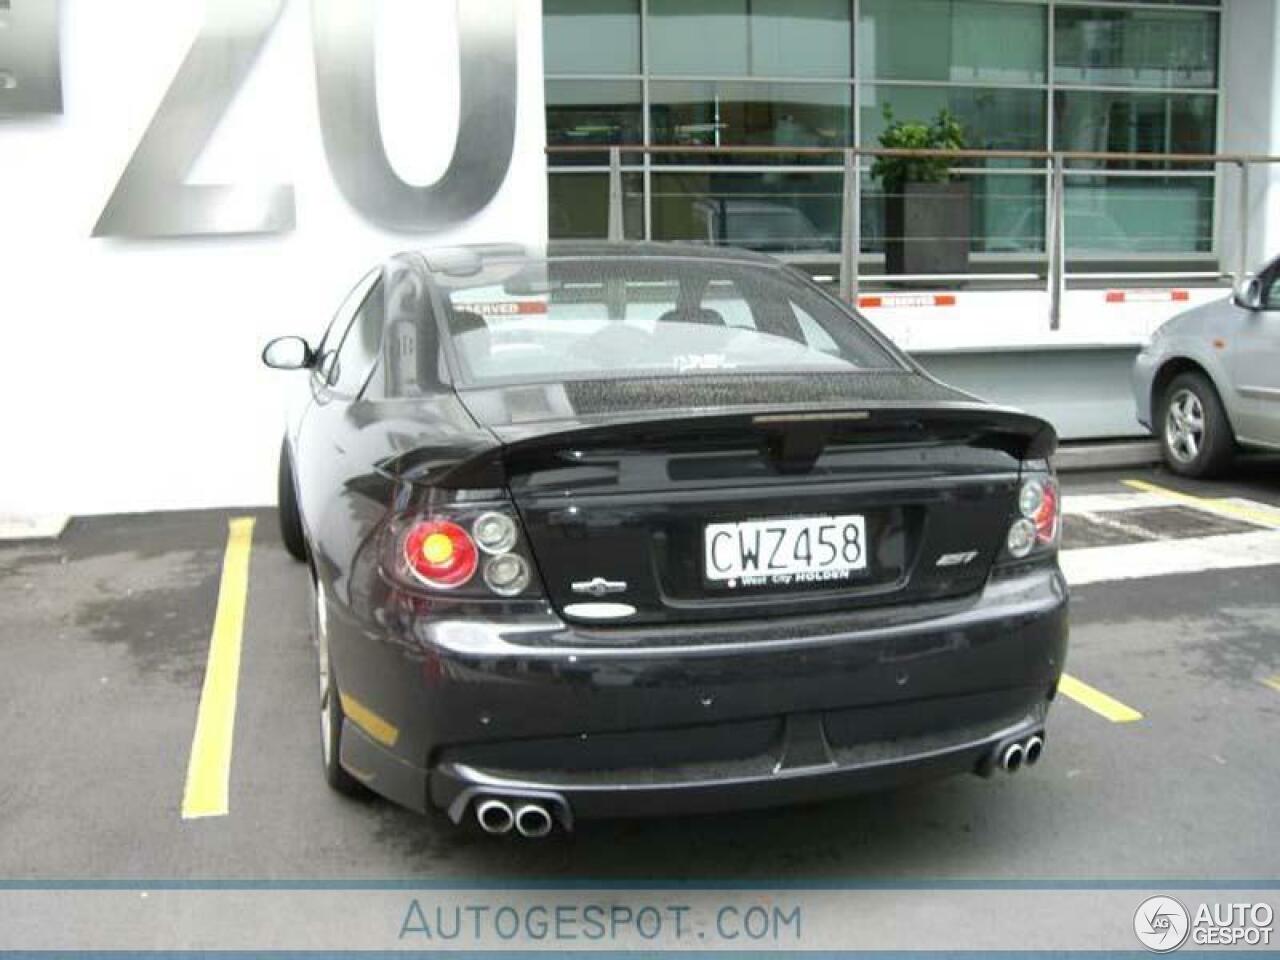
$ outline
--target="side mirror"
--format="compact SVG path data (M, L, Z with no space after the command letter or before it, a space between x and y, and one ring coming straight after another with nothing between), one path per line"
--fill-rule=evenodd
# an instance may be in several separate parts
M1254 277L1238 286L1233 299L1237 306L1250 311L1257 311L1263 309L1263 290L1261 278Z
M296 336L286 336L271 341L265 348L262 354L262 360L265 365L273 369L290 371L313 368L316 358L313 350L304 338Z

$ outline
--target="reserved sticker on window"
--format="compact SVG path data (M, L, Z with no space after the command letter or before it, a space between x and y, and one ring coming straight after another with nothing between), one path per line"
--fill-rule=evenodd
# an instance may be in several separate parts
M454 309L471 312L487 317L507 317L537 315L546 315L548 311L548 304L544 301L518 301L484 302L471 303L459 302L455 298Z

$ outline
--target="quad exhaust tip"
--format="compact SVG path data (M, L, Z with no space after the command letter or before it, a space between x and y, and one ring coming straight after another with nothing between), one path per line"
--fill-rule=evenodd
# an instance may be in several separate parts
M1037 733L1020 740L1004 743L997 748L992 755L991 766L986 767L987 772L995 765L1008 773L1012 774L1023 768L1035 765L1043 755L1045 741L1042 733Z
M506 835L515 832L526 839L538 839L546 837L553 831L555 823L552 813L545 804L539 801L520 798L512 802L499 797L487 797L477 801L474 808L475 820L483 831L491 835Z
M482 830L491 835L504 835L510 832L516 824L515 816L510 805L504 801L490 798L479 802L476 806L476 819Z
M515 813L515 828L522 837L533 839L539 839L547 836L551 833L553 826L553 820L546 807L538 803L527 803L518 807Z
M1009 773L1013 773L1020 769L1023 763L1025 756L1025 750L1021 743L1013 743L1006 747L1000 758L1000 762L1002 769Z
M1034 765L1040 758L1043 752L1044 744L1043 738L1039 736L1033 736L1026 743L1024 754L1024 762L1029 767Z

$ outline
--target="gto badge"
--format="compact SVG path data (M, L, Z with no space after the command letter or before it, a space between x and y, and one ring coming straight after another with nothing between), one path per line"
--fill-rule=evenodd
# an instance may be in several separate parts
M978 551L970 551L966 552L954 553L942 555L936 562L936 567L950 567L963 566L970 563L978 557Z
M573 582L571 586L573 592L598 597L602 597L614 594L624 593L629 585L624 581L611 581L601 577L597 577L589 581L583 581Z

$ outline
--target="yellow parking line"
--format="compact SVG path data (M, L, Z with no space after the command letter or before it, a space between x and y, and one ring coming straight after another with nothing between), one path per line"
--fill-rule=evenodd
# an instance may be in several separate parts
M1278 692L1280 692L1280 675L1276 675L1274 676L1262 679L1262 682L1269 687Z
M182 807L182 819L225 816L229 810L228 792L250 556L255 519L251 518L230 519L216 613L211 638L209 654L189 760Z
M1155 494L1198 509L1236 517L1251 523L1273 528L1280 527L1280 510L1270 510L1263 508L1246 506L1221 499L1200 497L1166 488L1141 480L1123 480L1124 485L1136 490Z
M1064 673L1060 680L1058 689L1062 694L1114 723L1127 723L1142 719L1143 714L1075 678Z

